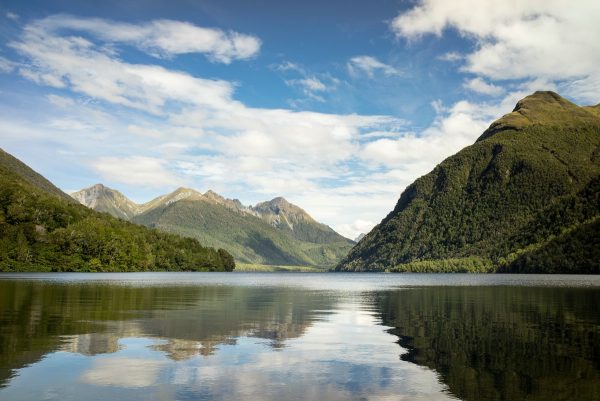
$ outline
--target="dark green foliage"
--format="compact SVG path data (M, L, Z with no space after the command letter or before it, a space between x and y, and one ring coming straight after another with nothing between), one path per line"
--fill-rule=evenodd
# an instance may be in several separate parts
M129 271L168 270L231 271L235 265L232 257L226 251L203 247L197 240L163 233L117 219L105 214L92 211L62 196L47 192L44 186L39 188L4 165L0 165L0 271Z
M436 270L431 263L444 259L477 258L493 261L494 267L516 271L559 272L600 272L597 268L580 260L572 262L572 267L554 267L542 262L543 254L551 264L550 252L567 252L559 258L578 255L577 249L586 248L585 255L594 255L593 241L567 240L573 227L599 215L598 203L600 164L600 118L554 94L537 93L520 102L515 111L493 124L477 142L444 161L430 173L418 179L403 192L394 210L385 219L354 247L348 256L337 266L337 270L410 270L423 268L426 260L427 269ZM535 258L519 257L520 267L506 268L518 255L534 250L526 248L535 244L547 253L537 252L535 268L523 267ZM553 234L565 236L562 241L573 247L544 245ZM551 114L554 107L562 120ZM587 200L577 200L579 191ZM569 200L577 205L566 209ZM574 116L571 120L565 120L568 115Z
M598 367L598 356L600 352L600 330L597 324L597 306L600 301L600 292L595 289L574 288L490 287L475 286L453 287L437 286L386 292L374 296L382 324L391 327L390 333L398 336L402 352L401 359L432 369L447 386L450 394L463 401L495 400L500 401L548 401L597 400L600 389L600 371Z
M437 273L484 273L493 271L493 266L492 261L475 257L467 257L463 258L450 258L434 260L420 260L398 265L389 269L390 272L400 272Z
M500 271L514 273L533 273L542 271L548 273L572 273L595 274L600 273L600 218L596 217L592 222L579 225L567 233L552 239L545 244L531 251L522 253L507 266L502 266Z

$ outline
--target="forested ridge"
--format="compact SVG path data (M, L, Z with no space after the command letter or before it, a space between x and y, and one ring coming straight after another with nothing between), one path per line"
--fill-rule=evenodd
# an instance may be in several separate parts
M580 107L551 92L537 92L519 102L514 111L492 124L477 142L445 160L426 175L418 179L403 192L394 210L351 250L348 256L337 266L337 270L446 271L588 273L600 273L600 224L599 179L600 171L600 118L596 107Z
M120 220L106 214L93 211L73 201L49 182L12 156L2 151L0 155L0 271L223 271L231 271L235 266L234 259L226 250L204 247L197 240L160 232Z

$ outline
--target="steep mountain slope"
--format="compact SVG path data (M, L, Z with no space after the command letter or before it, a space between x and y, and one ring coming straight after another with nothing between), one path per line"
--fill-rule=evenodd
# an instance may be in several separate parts
M188 188L180 188L169 194L161 196L141 205L136 205L118 192L105 187L94 186L72 195L82 203L99 211L105 211L119 217L128 219L133 222L164 231L198 239L201 243L226 249L232 253L238 261L250 263L284 265L334 266L349 250L354 243L343 237L327 226L317 222L302 209L279 197L267 202L260 203L253 207L246 207L238 200L227 199L212 191L208 191L204 194Z
M552 92L537 92L519 101L513 111L492 124L474 144L445 160L430 173L418 179L403 192L394 210L356 245L344 260L337 266L337 270L452 270L463 265L466 269L516 271L567 271L564 264L562 268L544 265L540 255L551 251L562 253L554 257L564 259L569 248L571 256L582 254L590 256L599 252L593 245L597 238L581 242L582 233L597 234L598 203L584 199L589 191L597 194L597 187L594 183L600 173L600 117L597 107L580 107ZM580 205L586 212L550 222L544 220L553 208L560 210L569 201ZM571 273L598 269L585 263L571 263L578 269L568 269ZM527 234L535 225L540 237L528 238ZM532 264L535 256L529 252L536 252L536 268ZM543 227L552 227L551 232L544 231Z
M203 247L195 240L162 233L116 219L105 214L98 213L78 204L44 178L13 157L4 153L0 165L0 271L129 271L152 270L232 270L235 265L232 257L226 251Z
M49 181L22 162L2 149L0 149L0 167L26 181L34 187L51 194L59 197L66 201L73 203L73 200L66 194Z

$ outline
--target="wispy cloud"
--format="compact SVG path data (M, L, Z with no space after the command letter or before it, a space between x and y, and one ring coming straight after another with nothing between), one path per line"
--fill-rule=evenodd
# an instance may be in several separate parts
M354 76L357 76L361 74L366 74L368 77L373 78L377 72L387 76L398 75L402 75L402 72L398 69L382 62L375 57L363 55L364 56L357 56L350 59L347 64L347 68L349 73Z
M331 90L331 87L326 85L325 83L315 76L309 76L299 79L293 79L284 81L288 86L292 86L299 87L305 95L312 99L323 102L326 101L318 94L326 91Z
M132 45L152 55L159 57L171 57L178 54L193 53L202 53L207 55L211 60L227 64L236 59L247 59L257 55L261 46L261 41L257 37L233 31L226 32L219 29L202 27L185 22L163 19L137 24L125 23L96 18L81 18L68 15L55 15L36 22L28 26L29 32L36 31L40 33L54 33L66 30L75 30L89 33L107 42L122 43Z

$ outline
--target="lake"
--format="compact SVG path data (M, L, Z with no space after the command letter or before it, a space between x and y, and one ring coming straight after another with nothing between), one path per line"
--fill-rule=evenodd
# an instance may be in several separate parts
M165 273L99 274L56 273L52 274L0 274L0 400L335 400L545 400L600 401L600 276L392 274L228 273Z

